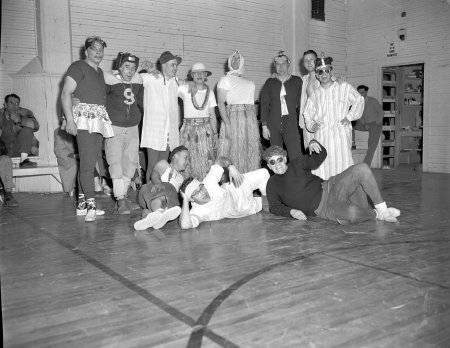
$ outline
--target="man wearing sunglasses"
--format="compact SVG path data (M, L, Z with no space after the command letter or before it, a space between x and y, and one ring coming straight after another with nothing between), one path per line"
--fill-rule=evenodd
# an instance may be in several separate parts
M180 225L182 229L196 228L201 222L208 221L215 221L227 218L240 218L255 214L262 210L262 198L253 196L254 190L259 190L264 196L266 192L266 185L270 175L266 169L258 169L254 171L242 174L238 170L227 157L219 157L211 168L209 172L202 182L192 178L187 179L180 188L180 193L183 199L182 208L180 216ZM192 209L189 211L189 205L192 201Z
M364 99L353 86L345 82L340 83L332 80L332 57L317 58L315 64L316 78L320 81L320 86L313 90L307 102L304 112L304 116L306 128L314 134L314 139L321 143L327 150L328 156L319 167L311 172L325 180L342 172L353 164L351 149L352 139L352 130L351 121L361 118L364 108Z
M383 220L389 222L396 222L401 211L394 208L388 208L382 197L374 177L368 165L364 163L353 165L341 173L324 181L319 177L311 173L311 170L320 166L327 156L327 152L323 146L313 139L309 146L309 155L302 155L287 164L286 151L278 146L272 146L263 153L263 158L267 161L269 168L275 173L268 181L266 189L270 212L276 215L294 218L300 220L306 220L308 216L316 216L343 224L356 223L373 219ZM361 201L357 192L362 189L369 196L375 205L375 209L368 208L365 202Z

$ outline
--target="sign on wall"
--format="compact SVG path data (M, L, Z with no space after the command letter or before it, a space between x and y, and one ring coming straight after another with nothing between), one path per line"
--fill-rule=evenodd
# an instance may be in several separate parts
M397 56L396 48L394 40L393 42L392 40L389 44L389 48L388 50L387 57L393 57Z

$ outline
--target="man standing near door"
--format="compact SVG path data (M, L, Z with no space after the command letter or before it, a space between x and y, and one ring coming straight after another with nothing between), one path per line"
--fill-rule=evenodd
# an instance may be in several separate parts
M384 112L380 103L374 98L367 95L369 88L364 85L360 85L357 89L360 94L364 97L364 110L361 118L355 121L353 127L355 130L362 131L368 131L369 135L368 142L368 147L364 162L370 166L381 135Z

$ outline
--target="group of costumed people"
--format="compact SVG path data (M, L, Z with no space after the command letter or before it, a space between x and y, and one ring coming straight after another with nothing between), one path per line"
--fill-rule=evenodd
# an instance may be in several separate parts
M194 64L190 72L193 81L185 82L177 78L176 73L182 58L165 51L160 57L161 71L153 70L139 74L139 58L132 54L120 52L116 60L116 69L111 72L103 72L99 65L103 58L107 42L94 35L85 40L85 59L73 63L67 71L61 96L64 118L62 127L67 133L76 137L79 161L79 178L77 215L85 216L85 221L95 221L96 216L104 214L104 210L98 208L95 200L94 175L97 161L104 146L116 202L116 213L127 214L137 206L126 195L138 167L139 146L147 149L146 183L150 183L153 170L160 161L168 161L170 152L181 144L186 148L189 158L183 171L183 177L192 176L202 181L217 156L229 156L243 173L260 167L260 140L254 104L254 83L242 77L245 58L237 51L229 57L229 73L219 81L219 110L223 121L219 137L215 108L217 104L214 92L205 82L211 72L201 63ZM183 99L184 109L183 125L179 130L178 109L178 98ZM139 137L138 125L142 120L142 133ZM152 63L140 67L149 68Z
M189 180L191 188L197 186L191 193L202 195L202 180L226 184L233 180L239 182L244 180L240 173L249 173L248 178L255 178L255 183L247 185L245 196L233 192L237 204L252 205L255 214L262 205L253 201L250 188L257 187L265 193L265 182L269 177L266 169L252 176L261 166L261 141L255 107L255 84L244 77L244 56L237 50L228 59L228 73L219 80L217 87L217 98L206 82L211 73L203 63L195 63L190 70L191 81L184 81L175 76L182 59L168 51L163 52L159 59L161 70L154 70L151 63L139 64L139 58L132 54L119 52L116 61L116 70L104 73L99 66L107 44L100 37L91 37L85 40L85 59L72 63L67 72L61 97L65 120L63 126L67 133L76 136L79 154L79 189L77 215L85 216L85 221L95 221L96 217L105 213L96 206L94 191L94 175L96 163L104 145L116 202L115 213L130 214L131 210L142 208L142 219L135 223L135 229L162 227L168 221L175 219L181 212L179 196L181 187ZM263 137L269 140L271 146L284 146L287 150L286 158L291 161L301 156L313 142L320 142L329 154L313 172L324 180L342 172L353 164L351 157L351 121L360 117L364 106L364 100L350 84L332 78L332 58L319 58L313 50L304 53L304 65L309 74L302 78L290 74L290 59L281 51L274 59L276 74L265 82L261 95L261 116ZM127 192L138 167L139 147L147 149L146 183L139 192L139 206L128 199ZM183 100L183 122L180 128L178 110L178 98ZM220 133L215 111L217 105L221 116ZM299 124L303 131L304 147L303 152ZM140 136L138 126L142 119L142 128ZM208 213L203 221L211 218ZM225 163L227 168L219 169ZM232 216L242 216L235 212Z

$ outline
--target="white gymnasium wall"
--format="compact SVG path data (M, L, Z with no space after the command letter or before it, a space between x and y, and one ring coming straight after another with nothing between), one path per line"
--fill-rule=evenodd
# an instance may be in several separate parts
M349 80L366 84L372 89L368 92L379 99L381 95L379 69L382 66L408 64L419 62L425 62L424 101L424 160L423 167L425 171L450 173L450 27L450 3L446 0L347 0L348 8L348 33L347 60ZM397 34L397 30L402 28L407 30L405 41L400 41ZM396 56L387 57L390 42L394 43ZM401 12L406 12L406 17L401 17Z
M10 75L16 73L33 59L37 55L35 21L35 0L3 0L1 3L2 10L1 27L1 45L0 49L1 53L0 64L0 91L1 105L3 105L3 100L4 96L14 92L13 84L13 80ZM25 107L30 106L28 102L24 100L22 104Z
M320 56L322 52L327 56L333 57L334 72L336 76L347 76L346 60L347 54L346 50L347 30L346 23L347 19L346 15L347 11L347 0L325 0L325 22L311 19L310 24L310 47L304 49L304 51L311 49L315 50L318 54Z
M259 99L259 91L265 81L270 75L272 58L282 48L282 2L270 0L180 0L165 1L131 0L106 0L100 1L79 0L70 2L73 60L79 59L80 48L88 35L100 35L108 44L101 67L107 70L111 69L112 61L119 51L129 51L156 64L161 53L166 50L181 56L183 60L179 68L178 76L185 77L191 65L198 61L204 62L213 74L209 79L210 87L215 86L219 78L224 75L227 58L235 50L240 50L245 59L245 76L255 82L257 89L255 98Z

